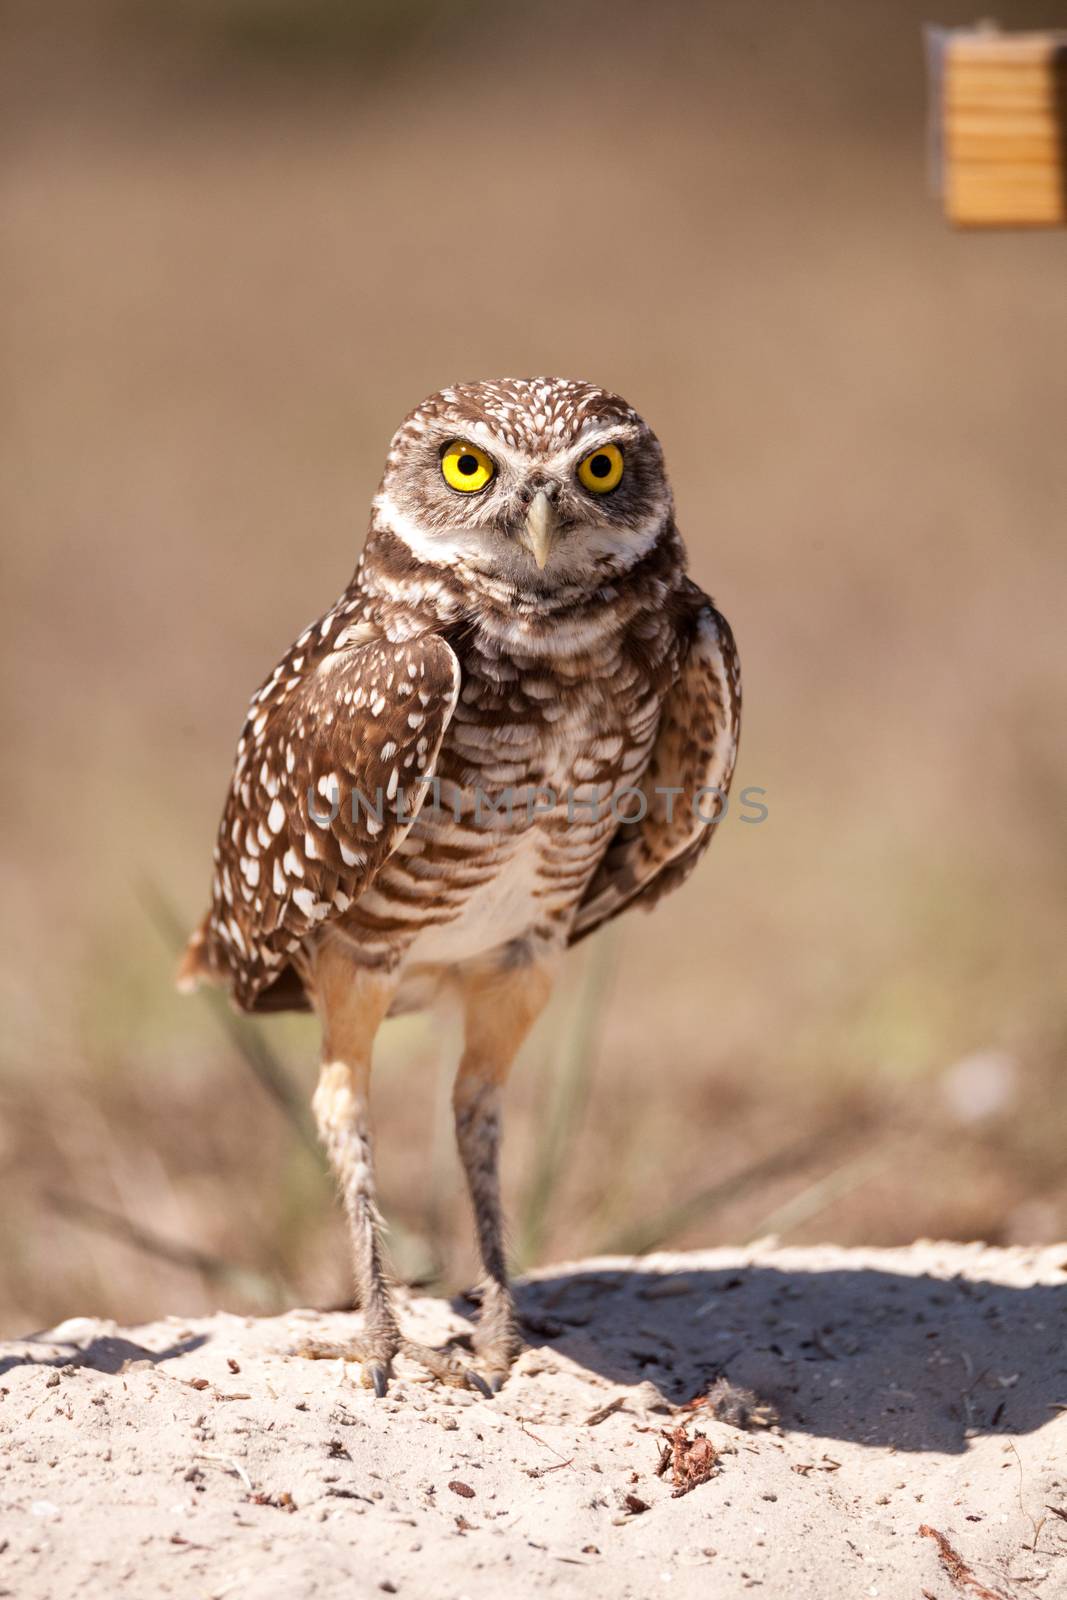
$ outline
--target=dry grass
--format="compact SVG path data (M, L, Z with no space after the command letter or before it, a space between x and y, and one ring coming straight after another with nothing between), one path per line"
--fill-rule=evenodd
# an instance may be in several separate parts
M61 54L28 23L7 67L18 132L5 153L6 364L15 386L3 442L5 799L5 1024L0 1076L0 1328L11 1333L76 1310L147 1318L172 1309L345 1298L343 1243L323 1170L206 1010L171 995L171 954L146 914L139 887L148 877L190 922L202 907L217 807L246 696L291 637L348 579L391 426L417 397L456 376L544 370L589 375L620 388L650 415L666 444L695 570L733 620L745 658L747 719L738 783L765 787L771 815L759 828L730 819L696 880L653 919L627 918L598 999L583 998L595 952L578 958L514 1085L507 1169L523 1243L543 1256L587 1251L711 1190L671 1244L742 1237L784 1213L795 1237L900 1242L919 1233L1033 1239L1066 1230L1063 951L1067 944L1063 454L1065 278L1059 237L961 238L945 230L923 187L923 91L916 11L861 4L800 24L736 6L658 8L654 38L632 13L590 8L488 27L479 60L453 41L440 63L425 46L370 75L214 64L190 34L109 58L90 29L72 26ZM440 1126L442 1055L436 1031L417 1019L390 1025L377 1084L385 1207L401 1226L402 1270L455 1280L471 1269L456 1177ZM944 1073L979 1050L1007 1055L999 1112L969 1124L949 1112ZM166 1261L48 1203L74 1195L226 1267ZM306 1090L316 1045L299 1019L269 1025L273 1050ZM816 1140L803 1161L771 1160L803 1134Z

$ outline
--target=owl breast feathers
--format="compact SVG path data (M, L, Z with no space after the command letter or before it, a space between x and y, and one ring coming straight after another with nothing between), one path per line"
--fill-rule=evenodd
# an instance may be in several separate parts
M242 1009L306 1006L311 953L322 940L340 940L354 961L398 975L411 1004L452 968L574 942L632 904L651 905L685 878L710 840L732 776L739 730L740 672L729 626L687 575L659 442L638 414L618 397L586 383L536 378L460 385L434 395L409 415L392 440L364 551L350 585L333 607L302 633L254 697L242 732L216 844L212 905L190 944L180 976L189 985L202 976L226 984Z

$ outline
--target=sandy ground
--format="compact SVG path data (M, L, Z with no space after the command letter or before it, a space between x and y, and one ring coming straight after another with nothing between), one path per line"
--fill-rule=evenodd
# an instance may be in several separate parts
M660 1595L872 1597L1067 1596L1067 1246L1037 1251L921 1243L907 1250L753 1249L580 1262L540 1273L520 1290L529 1346L504 1392L493 1401L424 1382L402 1364L386 1401L360 1387L357 1366L295 1359L288 1351L309 1336L342 1336L352 1318L302 1311L263 1321L226 1315L124 1328L83 1317L0 1349L0 1595L57 1600L74 1595L345 1596ZM469 1304L410 1298L404 1322L422 1340L463 1339ZM779 1423L684 1407L723 1376L777 1408ZM658 1474L666 1433L676 1441L671 1462Z

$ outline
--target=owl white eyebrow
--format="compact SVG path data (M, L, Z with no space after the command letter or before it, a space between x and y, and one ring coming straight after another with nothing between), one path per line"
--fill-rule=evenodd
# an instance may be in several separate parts
M468 440L484 448L496 461L505 463L516 472L528 472L532 466L550 472L561 473L573 469L579 461L598 447L611 442L626 445L633 442L640 430L628 424L602 424L590 426L588 433L546 456L534 456L506 443L482 419L463 424L457 419L455 432L448 435L448 440Z
M529 465L529 458L520 451L509 446L503 441L481 420L463 423L457 419L456 430L450 434L443 444L453 441L468 441L486 449L487 453L497 462L505 462L511 467L518 470L526 470Z
M597 427L549 459L553 461L565 461L568 465L576 464L606 444L615 443L621 450L625 446L631 444L637 436L637 428L616 425Z

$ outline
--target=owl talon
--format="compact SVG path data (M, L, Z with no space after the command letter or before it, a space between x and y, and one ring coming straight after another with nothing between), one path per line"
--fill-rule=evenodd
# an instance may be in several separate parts
M361 1367L360 1382L363 1387L372 1388L377 1398L381 1399L387 1396L390 1371L390 1357L379 1350L375 1351L357 1341L349 1343L333 1343L309 1341L292 1352L296 1357L312 1360L341 1360L347 1363L358 1362Z
M514 1362L523 1349L523 1341L517 1327L510 1298L502 1298L483 1307L482 1318L474 1334L473 1343L480 1371L494 1395L498 1394L508 1380Z
M446 1348L436 1348L404 1340L400 1347L401 1353L409 1360L420 1366L432 1377L449 1387L473 1389L485 1395L490 1393L484 1379L470 1367L458 1359L454 1352Z
M363 1364L361 1376L361 1382L364 1387L373 1388L376 1398L384 1400L388 1391L388 1372L386 1366L376 1361L368 1361Z

